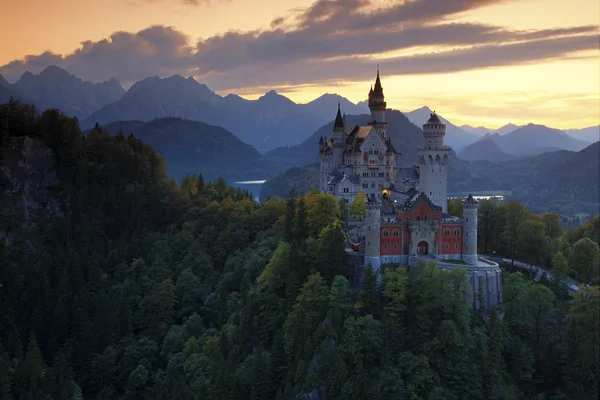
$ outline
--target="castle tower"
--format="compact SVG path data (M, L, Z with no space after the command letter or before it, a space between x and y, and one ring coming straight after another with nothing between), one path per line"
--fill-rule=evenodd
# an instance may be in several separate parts
M390 184L395 181L396 169L396 160L397 154L390 137L389 136L386 142L387 146L386 157L386 180L388 184Z
M320 184L319 191L322 193L327 192L327 185L332 168L331 167L331 160L332 156L331 149L327 144L326 140L321 136L320 138L319 145L320 167L319 171L320 181L319 186Z
M463 250L462 248L463 255L462 257L464 261L473 265L477 265L478 256L477 255L477 216L478 202L469 194L468 198L463 201Z
M379 277L380 273L379 272L381 262L380 253L380 233L381 211L381 203L377 197L373 195L366 201L366 212L365 255L365 267L370 263L373 269L373 272Z
M338 101L338 108L336 118L334 123L332 139L333 163L333 168L340 168L344 164L343 155L345 147L345 134L344 123L340 108L340 104Z
M387 137L387 129L388 125L385 116L386 104L385 100L379 74L379 69L378 69L374 88L372 87L369 93L368 99L368 103L371 114L371 121L369 125L373 126L384 139Z
M420 191L424 193L431 201L435 205L441 207L443 213L447 213L447 164L451 150L444 145L444 139L446 126L434 112L423 126L423 133L424 143L423 148L418 150L420 181Z

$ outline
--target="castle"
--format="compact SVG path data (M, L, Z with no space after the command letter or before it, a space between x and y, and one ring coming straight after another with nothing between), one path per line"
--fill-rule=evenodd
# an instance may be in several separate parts
M367 197L365 218L354 228L354 236L360 244L360 252L364 254L364 266L370 264L375 272L379 273L381 265L387 263L397 263L412 266L419 260L436 260L441 269L463 268L469 272L469 281L473 289L473 308L480 308L480 300L486 302L486 308L502 304L501 274L498 264L477 255L477 212L478 202L470 195L463 202L463 218L447 214L447 167L451 149L443 144L446 126L434 112L423 126L423 145L418 151L418 164L410 168L396 168L398 155L387 132L388 125L385 118L386 104L378 70L376 80L369 93L368 102L371 113L368 126L350 126L342 114L339 103L332 134L329 139L321 138L319 143L320 165L320 192L331 194L350 205L358 193L363 192Z

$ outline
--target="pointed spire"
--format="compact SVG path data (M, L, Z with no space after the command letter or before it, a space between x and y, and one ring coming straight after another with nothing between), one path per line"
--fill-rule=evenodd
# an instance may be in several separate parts
M379 70L379 66L378 65L377 71L377 75L374 89L373 93L379 97L383 97L383 91L381 83Z
M340 103L338 100L338 108L336 117L334 125L334 129L339 128L343 128L344 126L342 115L341 114Z

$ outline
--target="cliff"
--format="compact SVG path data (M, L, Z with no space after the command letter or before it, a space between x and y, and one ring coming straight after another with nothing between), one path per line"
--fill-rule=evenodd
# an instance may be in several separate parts
M56 172L57 159L53 151L40 139L23 136L2 138L0 150L0 184L2 188L0 196L0 238L10 241L12 230L17 226L28 226L38 219L41 213L47 216L62 216L62 208L59 193L59 183Z

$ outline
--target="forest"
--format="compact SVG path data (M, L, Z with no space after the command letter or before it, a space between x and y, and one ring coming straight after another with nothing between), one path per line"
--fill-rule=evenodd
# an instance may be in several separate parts
M559 281L536 283L519 273L504 273L504 308L487 313L469 309L468 282L463 270L439 271L433 262L410 270L401 265L384 265L380 284L371 268L366 268L359 286L351 286L344 260L343 208L332 196L310 193L257 203L246 192L230 187L222 178L207 182L199 175L188 175L180 184L166 176L165 162L155 150L130 134L111 135L98 126L85 137L76 121L53 109L40 114L32 107L14 101L0 106L0 184L3 188L0 207L0 400L127 399L334 399L597 399L599 386L600 291L597 278L598 244L598 217L579 228L565 230L553 214L535 215L519 203L480 205L480 251L507 255L530 256L593 284L569 295ZM51 157L56 180L46 182L22 166L35 164L35 157ZM32 154L35 145L45 151Z

